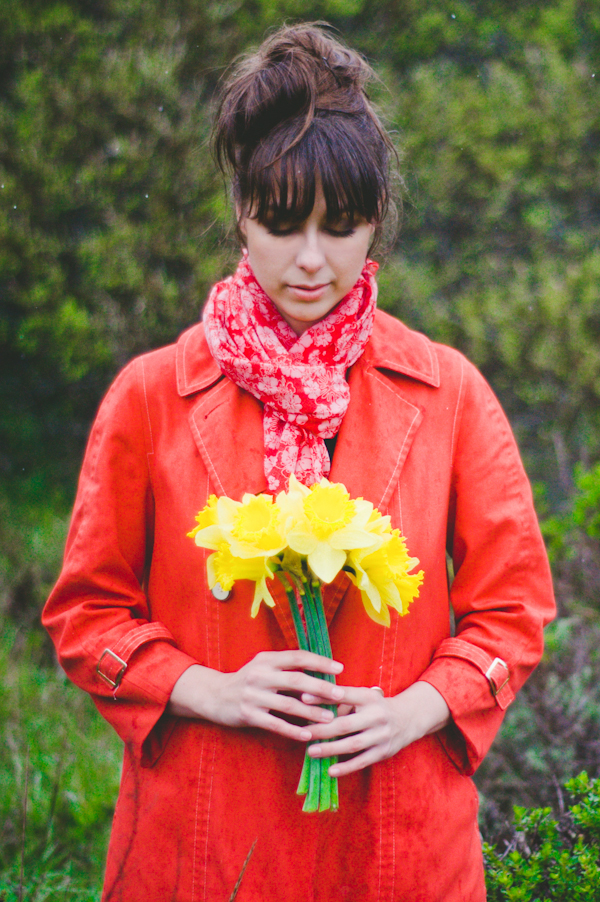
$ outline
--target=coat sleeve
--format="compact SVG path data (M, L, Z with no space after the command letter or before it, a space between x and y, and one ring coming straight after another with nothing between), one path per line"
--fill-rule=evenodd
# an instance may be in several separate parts
M533 504L530 487L509 424L494 394L478 371L463 359L460 401L457 410L447 544L455 567L450 596L456 623L455 636L442 642L422 679L432 684L444 696L452 715L451 727L438 735L455 764L468 775L474 772L487 752L501 724L505 710L539 661L543 651L543 627L556 615L550 571Z
M175 721L162 717L173 687L180 675L196 661L176 648L173 637L164 625L153 620L143 588L147 564L151 556L154 506L147 459L146 426L137 376L138 364L135 360L118 376L101 405L88 442L66 546L63 569L41 617L54 642L62 668L75 683L90 693L97 707L143 764L150 764L157 758Z

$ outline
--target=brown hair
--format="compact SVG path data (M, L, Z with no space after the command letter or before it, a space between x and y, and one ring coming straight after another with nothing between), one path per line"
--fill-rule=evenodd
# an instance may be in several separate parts
M323 189L328 217L333 220L341 216L362 217L376 226L376 237L390 206L389 168L395 149L366 95L366 84L375 77L370 65L357 53L347 48L314 23L283 27L266 39L257 51L240 59L223 84L213 134L213 148L221 170L232 174L234 199L238 209L264 223L304 221L313 209L317 184Z

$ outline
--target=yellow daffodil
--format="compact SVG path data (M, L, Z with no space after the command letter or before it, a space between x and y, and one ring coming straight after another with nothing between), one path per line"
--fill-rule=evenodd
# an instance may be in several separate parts
M413 575L409 571L419 564L418 559L409 557L405 541L395 529L383 544L374 550L360 549L350 551L348 558L349 577L360 591L366 612L373 620L386 626L390 624L389 606L393 608L401 615L406 614L410 604L419 594L419 589L423 579L423 570Z
M213 494L209 498L207 503L203 509L195 516L197 526L187 534L188 537L194 538L199 546L213 549L217 548L220 541L222 541L222 533L218 525L218 515L217 511L218 501L217 497Z
M266 584L266 578L273 579L273 571L269 568L266 557L248 558L240 558L232 554L229 544L225 541L219 547L217 551L209 556L207 560L207 575L209 586L211 590L217 583L226 591L230 591L237 580L247 579L255 583L255 589L253 602L251 610L251 616L256 617L262 600L270 607L274 607L275 602Z
M330 483L327 479L323 479L308 490L300 485L294 477L290 477L290 487L285 500L278 495L278 503L282 508L288 524L287 542L292 550L307 557L308 564L314 574L325 583L331 582L343 567L349 549L372 548L384 540L368 526L374 506L361 498L352 500L342 484Z
M241 558L268 557L278 554L287 544L285 533L281 527L281 515L271 496L245 494L241 503L226 497L216 498L212 495L207 506L196 516L197 526L189 535L194 538L198 546L215 550L225 542L230 544L233 555Z
M240 557L271 556L275 555L282 551L287 545L287 538L282 527L282 519L279 509L272 496L263 494L257 496L246 494L243 498L242 504L237 508L227 535L231 545L232 553Z

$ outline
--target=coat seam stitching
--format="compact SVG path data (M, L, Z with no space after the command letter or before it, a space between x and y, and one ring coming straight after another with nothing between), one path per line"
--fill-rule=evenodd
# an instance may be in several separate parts
M206 446L203 440L202 435L196 424L194 417L195 413L199 412L203 405L202 401L195 409L192 414L192 420L193 430L199 441L202 447L217 489L225 495L225 491L220 480L216 469ZM224 380L221 386L216 387L211 396L214 400L217 392L222 392L227 384Z
M150 451L146 452L149 454L154 455L154 451L153 434L149 408L144 361L141 358L142 383L146 416L150 440Z
M406 433L395 463L394 469L383 494L382 499L386 497L391 485L394 483L396 475L402 459L402 455L408 439L411 434L415 422L421 413L420 409L403 398L406 404L407 404L415 410L415 414ZM387 391L393 392L376 373L375 377ZM379 503L381 505L381 499Z
M192 902L194 902L195 898L196 869L197 849L198 819L201 779L202 766L205 744L205 737L203 734L200 756L200 760L198 768L195 815L194 830L194 846L192 868Z
M462 416L463 394L464 368L464 362L461 357L461 362L460 381L457 401L454 413L451 440L451 451L452 469L454 469L454 462L456 450L455 443L455 436L458 417L460 409Z

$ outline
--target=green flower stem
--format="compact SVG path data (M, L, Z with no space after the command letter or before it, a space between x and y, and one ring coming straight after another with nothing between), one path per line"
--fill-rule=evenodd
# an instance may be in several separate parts
M338 779L337 777L333 778L330 777L331 783L331 809L329 810L336 811L339 809L339 798ZM336 763L338 759L337 760L337 755L329 760L331 764Z
M305 763L308 759L308 778L309 784L303 808L303 812L314 812L321 810L325 795L331 795L328 791L330 778L326 771L323 771L321 760L312 758L308 754L309 743L306 750ZM302 579L301 593L306 621L309 645L311 650L318 654L323 654L322 642L313 600L307 579ZM322 674L316 675L323 679ZM302 778L301 774L301 783L305 782Z
M314 812L319 810L321 790L321 769L319 759L310 759L309 772L309 786L303 807L303 812Z
M332 658L331 647L324 613L320 583L314 579L310 581L304 576L297 588L302 600L306 629L300 612L295 589L296 579L286 571L280 571L277 575L285 589L291 612L299 648ZM337 779L329 776L328 769L338 759L331 757L320 759L309 757L307 746L297 791L297 795L304 795L303 812L312 812L338 809L339 804ZM331 682L335 683L335 675L314 673L313 675ZM337 710L337 705L326 705L334 714Z
M297 601L294 587L288 582L287 586L280 578L285 589L289 604L295 629L298 644L300 649L305 650L309 650L309 644ZM289 580L289 575L285 573L286 578Z
M320 783L321 789L319 803L319 811L329 810L331 807L331 788L332 778L329 776L328 769L331 763L331 758L322 758L319 763L320 765Z
M303 581L303 599L311 648L321 655L332 658L332 653L322 600L321 583L317 580L312 580L310 584ZM320 769L320 787L319 810L337 810L339 806L338 785L337 778L330 776L328 772L329 767L338 760L335 756L323 759L315 759ZM320 676L330 682L335 683L335 675L326 674ZM337 711L337 705L325 705L335 715ZM314 636L315 645L311 646Z
M320 655L324 655L319 625L314 607L314 603L307 579L302 579L302 596L305 614L310 650Z
M308 754L305 754L303 762L303 766L298 786L296 792L299 795L306 795L308 791L310 783L310 770L313 760Z
M323 654L329 658L333 658L327 624L324 611L321 587L319 580L312 580L312 586L315 612L317 617L318 626L320 631Z

